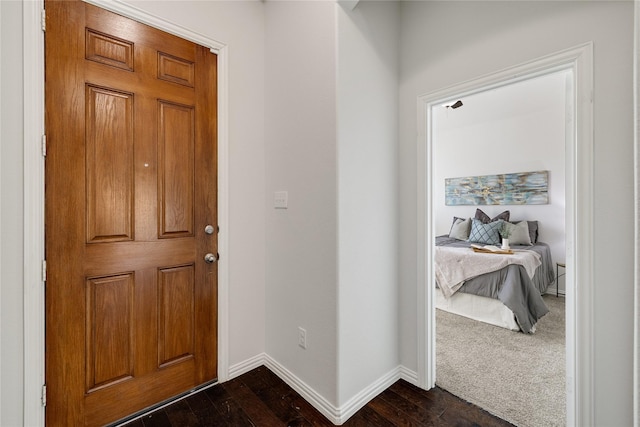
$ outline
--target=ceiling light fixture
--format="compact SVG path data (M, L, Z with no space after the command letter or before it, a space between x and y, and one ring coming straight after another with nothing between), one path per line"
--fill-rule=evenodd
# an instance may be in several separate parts
M445 105L446 108L449 108L456 109L462 106L463 106L463 104L461 100L459 100L454 103L449 105Z

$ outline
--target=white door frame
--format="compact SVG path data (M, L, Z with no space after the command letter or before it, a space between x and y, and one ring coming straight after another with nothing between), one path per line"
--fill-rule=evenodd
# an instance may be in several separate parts
M633 414L634 426L640 425L640 225L640 111L639 103L640 99L640 65L639 61L640 49L640 1L634 0L634 36L633 59L633 80L634 87L633 91L634 125L634 217L635 221L634 234L634 331L633 384Z
M24 345L24 425L35 426L44 426L45 413L41 399L45 375L45 307L43 263L44 255L44 162L42 146L44 132L44 34L42 30L44 0L24 0L23 8L24 120ZM228 247L228 173L228 48L225 44L153 15L118 0L84 0L103 8L207 47L217 55L218 71L217 87L218 91L218 219L220 230L218 237L218 248L221 255L218 267L218 382L224 382L229 378L228 293L229 256Z
M572 114L573 125L568 131L565 147L566 176L565 180L566 214L566 318L567 426L593 425L594 391L593 294L594 290L593 253L593 101L593 44L588 43L476 79L418 97L417 190L417 218L418 314L417 337L419 386L429 389L435 386L435 323L434 290L435 275L433 265L434 217L432 203L433 183L432 108L452 99L469 95L519 81L561 70L572 70L573 79L573 108L567 113Z

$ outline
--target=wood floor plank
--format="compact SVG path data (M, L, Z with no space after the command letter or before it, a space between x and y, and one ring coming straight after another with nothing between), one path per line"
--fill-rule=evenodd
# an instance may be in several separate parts
M399 395L391 390L386 390L378 396L380 399L387 403L388 406L396 409L400 413L408 417L414 425L431 425L437 421L441 414L429 407L424 407L420 405L417 405Z
M259 427L304 426L329 427L334 425L299 394L265 366L261 366L234 379L193 394L164 408L146 415L121 427L203 427L207 426L236 427L255 426ZM372 400L344 423L344 427L389 427L393 426L440 427L513 427L512 425L437 387L429 391L425 391L403 380L399 380Z
M217 385L209 388L204 391L207 396L212 403L213 404L220 404L227 400L231 400L232 398L224 387L223 388L221 383Z
M286 388L278 387L263 389L258 396L265 402L277 417L282 421L288 425L312 425L297 411L290 395L290 389L285 393Z
M373 426L380 427L394 427L393 423L389 421L377 412L367 405L361 409L357 412L358 417L353 417L348 420L343 426L350 427L356 427L365 426L369 427Z
M416 425L414 421L406 414L401 410L395 407L385 400L379 395L370 401L367 405L368 406L386 419L392 420L395 425L399 427L408 427Z
M205 427L200 422L200 421L189 405L185 400L181 400L164 409L172 426ZM209 404L211 407L211 400Z
M442 401L441 390L436 387L428 392L426 392L411 384L403 380L399 380L390 387L389 390L394 392L408 401L419 407L427 409L431 412L439 416L446 410L446 403Z
M244 427L255 426L251 421L247 414L243 411L239 404L232 399L231 399L220 402L214 402L212 407L202 411L196 414L199 420L203 425L208 426L220 425Z
M168 417L164 410L159 411L155 412L146 416L142 418L143 423L145 427L171 427L171 422Z
M209 408L212 406L212 402L208 397L207 393L194 393L184 399L185 401L192 410L192 411L196 413Z
M323 427L331 427L334 425L316 409L297 393L292 394L292 403L306 420L310 422L312 426Z
M248 415L252 422L259 426L285 426L286 424L280 420L262 400L257 396L244 384L242 380L232 380L222 385L234 400L238 401L244 412Z

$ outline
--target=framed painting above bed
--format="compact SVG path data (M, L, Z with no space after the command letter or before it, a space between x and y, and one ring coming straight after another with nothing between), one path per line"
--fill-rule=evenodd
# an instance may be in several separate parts
M548 171L536 171L532 172L510 173L505 174L476 176L471 176L445 179L445 205L450 206L473 205L531 205L548 204Z

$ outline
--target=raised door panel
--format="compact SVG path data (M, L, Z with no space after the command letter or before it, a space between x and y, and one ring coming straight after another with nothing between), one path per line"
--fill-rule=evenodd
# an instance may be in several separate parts
M133 126L133 94L87 85L86 90L86 163L87 195L87 242L125 241L133 240L133 206L134 186L133 159L134 149Z
M195 79L195 64L191 61L185 60L159 51L158 56L158 78L180 84L189 87L194 87Z
M90 393L133 377L133 363L134 359L133 348L133 310L134 278L133 273L107 277L86 279L86 340L86 392Z
M195 116L193 107L181 105L164 101L158 101L158 153L159 163L158 178L159 234L159 238L167 238L193 236L194 226L194 153L195 135L194 124Z
M86 59L130 71L134 71L134 43L126 40L120 39L88 28L86 29L85 54Z
M159 366L163 367L193 357L194 352L195 288L194 275L195 265L183 266L163 269L159 270L158 286L159 292L159 321L158 352Z

